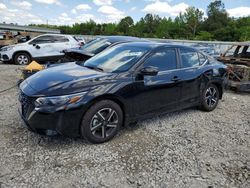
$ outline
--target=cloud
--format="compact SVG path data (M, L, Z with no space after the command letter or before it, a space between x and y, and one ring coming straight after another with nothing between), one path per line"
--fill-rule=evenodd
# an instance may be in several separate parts
M50 5L54 4L58 5L62 5L60 1L58 0L35 0L36 2Z
M125 16L124 12L119 10L116 8L112 6L108 6L104 5L105 6L101 6L97 11L105 15L107 23L108 22L116 22L123 18L124 16L125 18Z
M130 11L134 11L138 8L134 6L135 7L131 7L130 10Z
M66 13L62 13L61 16L66 17L68 17L68 14Z
M77 14L78 11L85 11L90 10L93 8L91 7L87 4L80 4L78 5L73 9L71 11L72 14Z
M49 24L56 25L72 25L76 23L80 23L88 21L91 19L95 20L98 24L98 21L101 22L97 19L96 19L94 15L90 14L80 14L75 17L70 17L67 13L63 13L61 14L56 18L51 19Z
M0 10L4 10L7 9L6 5L2 3L0 3Z
M73 14L77 14L77 13L76 9L72 9L71 12Z
M27 1L23 1L13 0L11 2L11 4L17 6L22 9L31 10L32 6L33 5L29 2Z
M29 10L19 9L12 9L8 8L5 4L1 3L0 4L0 22L15 23L21 24L22 25L27 24L38 23L43 23L43 20L38 16L30 13Z
M250 7L235 7L237 8L227 9L227 11L231 17L239 17L250 16Z
M87 4L80 4L76 6L75 9L78 10L83 10L83 11L87 10L91 10L92 8Z
M91 14L82 14L80 15L75 18L75 20L78 24L79 23L85 22L90 20L90 19L94 20L95 18L95 16Z
M184 3L180 3L172 6L167 2L164 2L156 0L154 0L154 2L147 5L145 7L142 11L147 13L160 14L167 14L171 16L179 16L177 15L181 12L183 12L190 6Z
M26 24L39 23L43 23L43 21L39 16L29 13L30 12L25 10L19 9L12 9L8 8L5 4L1 3L0 4L0 22L14 23L18 23L23 25Z
M93 0L93 3L99 6L106 5L112 5L112 0Z

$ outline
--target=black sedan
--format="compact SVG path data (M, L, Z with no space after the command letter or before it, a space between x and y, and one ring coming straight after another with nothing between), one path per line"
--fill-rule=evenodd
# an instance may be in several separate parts
M79 48L75 48L67 49L63 51L65 55L61 61L61 62L78 61L85 61L90 58L96 55L105 49L106 49L115 45L123 43L131 42L135 42L146 41L145 39L137 38L138 37L122 36L101 36L103 37L98 37L95 39L87 43Z
M48 135L59 134L66 136L82 137L93 143L101 143L109 140L113 138L122 126L135 122L141 119L172 111L190 107L197 106L206 111L211 111L215 109L223 94L223 88L225 75L227 71L226 66L201 52L189 47L147 42L137 42L120 44L104 51L83 63L71 63L41 71L27 79L20 86L20 95L19 99L21 103L20 112L22 118L31 131Z

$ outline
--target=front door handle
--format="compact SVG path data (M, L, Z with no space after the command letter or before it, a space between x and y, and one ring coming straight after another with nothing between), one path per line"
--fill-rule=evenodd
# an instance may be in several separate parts
M181 80L178 76L174 76L172 79L172 81L176 82Z

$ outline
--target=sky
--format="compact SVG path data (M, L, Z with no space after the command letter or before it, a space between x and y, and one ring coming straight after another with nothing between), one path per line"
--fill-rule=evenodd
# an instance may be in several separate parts
M119 22L119 20L126 16L131 16L136 22L147 13L157 14L163 17L176 17L180 12L184 12L187 7L194 6L205 12L207 7L212 0L0 0L0 22L12 23L16 23L20 25L33 24L45 24L47 23L55 25L70 25L87 21L91 19L98 23L110 23ZM223 0L226 9L230 16L237 17L250 16L250 0Z

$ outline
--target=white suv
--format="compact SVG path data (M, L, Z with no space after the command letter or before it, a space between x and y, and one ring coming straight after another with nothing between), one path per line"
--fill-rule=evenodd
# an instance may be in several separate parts
M27 42L19 44L6 46L0 49L0 61L5 62L13 62L20 65L28 64L33 60L40 61L38 62L49 61L56 61L63 57L64 55L63 50L70 48L75 48L80 46L82 44L73 36L68 35L52 34L44 34L46 35L41 35L32 39Z

